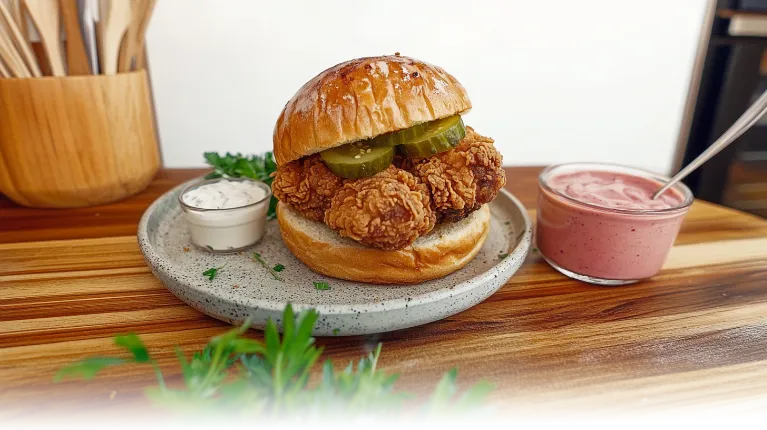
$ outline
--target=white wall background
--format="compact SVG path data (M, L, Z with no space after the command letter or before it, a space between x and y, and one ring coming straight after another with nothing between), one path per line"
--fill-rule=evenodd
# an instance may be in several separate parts
M201 166L204 150L258 152L270 150L273 125L284 104L304 82L331 65L356 57L400 52L444 67L465 85L475 107L465 120L483 134L494 137L508 165L541 164L583 160L619 162L666 173L670 171L706 0L536 0L504 1L436 0L432 1L290 0L160 0L147 36L164 162L169 167Z

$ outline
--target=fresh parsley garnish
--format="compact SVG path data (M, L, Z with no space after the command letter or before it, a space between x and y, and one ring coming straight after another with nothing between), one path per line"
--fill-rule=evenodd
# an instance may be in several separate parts
M130 333L126 335L119 335L114 337L115 344L129 351L132 355L134 362L141 363L145 363L150 361L150 359L148 351L142 340L134 333Z
M270 319L264 328L263 341L246 336L249 320L242 326L213 337L203 349L189 356L177 346L175 350L183 378L178 386L166 387L163 373L139 337L133 334L115 337L115 343L129 353L129 357L110 357L88 358L65 367L55 375L55 382L70 376L90 380L103 369L129 363L149 365L157 380L157 385L148 389L145 394L157 406L183 411L221 411L265 418L286 417L315 419L319 416L332 417L370 417L371 413L386 416L399 412L413 413L412 395L394 390L397 374L388 374L377 368L382 346L380 342L367 356L338 369L330 359L319 365L323 350L311 335L319 315L314 309L296 315L289 304L282 314L282 336L278 331L277 325ZM424 404L419 415L430 414L440 416L453 412L461 413L481 407L493 386L482 381L457 397L456 370L451 368L442 378ZM332 334L338 335L341 330L335 329Z
M278 169L271 152L267 152L262 155L258 155L244 156L240 153L232 154L227 152L225 155L221 155L216 152L205 152L204 157L206 161L214 170L204 178L209 179L223 177L234 178L245 177L261 181L271 186L273 179L272 174ZM277 199L272 196L267 214L268 219L274 219Z
M276 270L270 267L262 257L259 253L254 252L252 255L252 259L260 264L272 275L274 279L280 281L284 280L276 273L280 271L284 268L283 266L280 270ZM276 267L282 265L277 265Z
M282 272L285 268L285 266L281 264L277 264L271 269L275 272Z
M329 284L325 281L315 281L313 282L315 289L322 291L327 290L331 289L330 288Z
M106 368L112 366L125 363L126 360L116 357L94 357L92 358L88 358L67 366L59 370L54 377L54 382L58 382L68 377L77 378L81 378L87 381L91 380L95 377L97 373Z
M340 333L340 329L336 328L332 330L332 334L335 336L338 336Z
M499 260L500 258L501 260L506 258L510 254L506 253L500 253L498 256Z
M203 272L203 276L208 277L211 282L217 275L219 270L223 268L225 266L221 266L221 267L214 268L210 268Z

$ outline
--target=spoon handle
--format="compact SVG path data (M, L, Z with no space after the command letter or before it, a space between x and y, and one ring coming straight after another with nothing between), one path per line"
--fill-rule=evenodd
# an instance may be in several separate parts
M767 113L767 90L741 115L742 116L705 151L679 172L668 182L654 194L652 198L656 199L676 183L684 178L734 141L753 126L763 116Z

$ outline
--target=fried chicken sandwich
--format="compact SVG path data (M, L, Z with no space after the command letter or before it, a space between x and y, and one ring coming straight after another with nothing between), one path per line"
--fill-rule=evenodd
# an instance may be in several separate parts
M463 124L461 115L472 107L465 89L454 77L439 67L398 55L354 59L327 69L305 84L285 106L277 121L273 134L274 153L278 166L272 186L274 196L278 199L277 216L284 242L296 257L315 271L337 278L374 283L416 283L444 276L463 267L478 253L489 232L490 212L487 205L505 184L502 158L493 145L493 139L482 136Z

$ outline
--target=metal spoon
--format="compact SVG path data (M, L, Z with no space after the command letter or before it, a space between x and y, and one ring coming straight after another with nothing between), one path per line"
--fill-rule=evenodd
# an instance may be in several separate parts
M763 116L767 113L767 91L764 92L743 114L728 130L705 151L673 177L651 197L656 199L676 183L685 177L721 151L748 130Z

